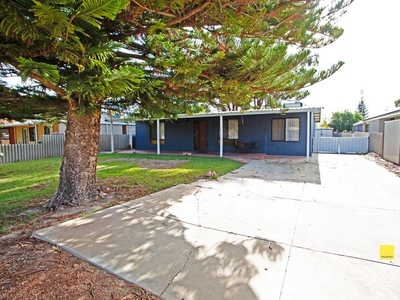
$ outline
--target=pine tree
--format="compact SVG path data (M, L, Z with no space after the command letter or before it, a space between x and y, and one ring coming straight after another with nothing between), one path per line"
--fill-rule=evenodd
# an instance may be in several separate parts
M225 109L250 108L254 103L287 97L304 97L307 92L299 91L328 77L341 68L342 62L335 64L327 70L317 72L318 59L309 49L322 47L333 42L344 32L334 24L337 17L353 0L338 0L328 7L321 7L321 1L286 0L204 1L159 0L155 1L94 0L50 0L44 1L22 0L0 1L0 56L1 76L19 75L24 79L32 79L56 99L55 103L62 102L67 116L67 126L65 148L60 174L59 189L49 205L54 208L64 205L76 205L97 199L99 192L96 183L96 170L101 108L136 108L136 112L149 117L170 117L177 113L193 108L198 103L205 103ZM28 97L18 94L20 105L26 107L35 103ZM9 111L11 117L16 107Z
M366 109L366 105L364 101L364 93L362 89L361 91L361 98L358 105L357 110L363 117L364 119L367 118L369 113L367 107Z

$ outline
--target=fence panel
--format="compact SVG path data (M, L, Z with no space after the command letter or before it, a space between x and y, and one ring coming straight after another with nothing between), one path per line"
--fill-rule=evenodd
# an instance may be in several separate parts
M42 135L42 143L38 144L12 144L0 145L0 152L3 153L1 162L5 163L38 159L52 157L58 157L64 155L64 144L65 138L64 134L60 134L56 135ZM129 140L130 135L124 134L114 134L114 150L120 150L127 149L128 146L132 144ZM100 136L99 150L100 152L111 151L111 135L104 134Z
M368 144L369 136L364 136L362 137L313 137L313 152L340 153L368 153Z
M313 152L319 152L336 153L338 152L339 140L339 138L331 137L314 137L313 140Z
M64 147L65 135L63 134L58 134L56 135L43 135L42 138L42 144L44 147L44 153L45 157L55 157L62 156L64 153Z
M388 121L384 123L384 132L385 136L384 139L383 154L383 158L400 165L400 120L395 120L393 121Z
M372 132L370 133L369 146L369 151L373 152L379 155L379 156L383 156L383 133L377 132Z
M1 158L1 163L7 163L21 161L34 160L44 158L63 156L64 144L65 135L43 135L42 138L42 143L36 144L10 144L0 145L0 152L4 154Z
M129 143L129 135L125 134L114 134L113 136L114 146L114 150L120 150L127 149L128 145L132 143ZM104 152L111 151L111 135L109 134L101 134L100 137L99 148L99 152Z

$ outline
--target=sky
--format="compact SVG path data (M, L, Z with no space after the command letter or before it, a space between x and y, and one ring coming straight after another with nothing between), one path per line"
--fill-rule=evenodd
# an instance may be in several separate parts
M347 13L339 20L338 25L344 29L343 35L332 44L318 50L320 64L320 68L326 68L338 61L344 61L345 65L337 72L329 78L309 88L311 95L302 101L307 107L323 107L322 118L329 120L333 112L346 110L355 111L361 98L361 90L363 90L365 104L370 117L395 109L394 101L400 98L400 23L398 17L400 6L400 0L356 0L347 9Z

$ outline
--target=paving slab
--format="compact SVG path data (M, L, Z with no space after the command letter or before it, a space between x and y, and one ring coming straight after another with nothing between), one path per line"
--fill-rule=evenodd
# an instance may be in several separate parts
M240 299L278 299L288 257L288 250L278 244L213 230L201 228L197 229L189 225L184 233L185 239L196 246L181 271L174 279L163 295L165 299Z
M110 208L86 217L69 221L52 227L36 231L34 236L55 244L97 266L126 280L137 284L167 299L232 299L232 294L241 295L246 299L258 299L270 294L278 297L289 253L279 244L255 239L212 229L208 229L134 209L119 206ZM264 290L265 282L267 282L268 290Z
M293 243L295 246L304 247L312 249L371 260L380 261L380 245L399 245L395 250L395 257L400 257L400 213L396 211L345 206L326 204L307 203L303 202L297 224L295 237ZM400 261L398 260L393 263L400 267Z
M168 285L168 283L180 269L193 247L183 239L182 235L185 229L177 221L137 210L123 207L113 207L86 217L73 220L48 228L36 231L34 236L55 244L93 264L130 282L136 283L160 295Z
M400 273L400 268L398 267L361 260L347 257L328 254L310 250L294 248L291 251L281 297L278 299L285 300L303 299L312 300L334 300L339 299L343 300L366 299L398 299L400 294L400 287L399 283Z

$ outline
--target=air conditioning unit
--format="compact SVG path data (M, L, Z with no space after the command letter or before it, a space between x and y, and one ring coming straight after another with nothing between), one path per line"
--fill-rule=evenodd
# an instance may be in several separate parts
M296 102L288 102L283 104L283 107L289 108L298 107L302 107L303 105L303 103L298 101L294 101Z

